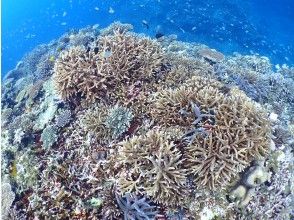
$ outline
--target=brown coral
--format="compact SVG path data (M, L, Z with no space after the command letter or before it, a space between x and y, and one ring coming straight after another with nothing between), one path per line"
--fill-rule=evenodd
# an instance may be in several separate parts
M54 79L57 89L65 100L70 99L80 95L91 102L97 99L102 100L109 100L119 93L121 87L140 82L149 82L156 79L155 73L160 71L163 60L162 52L158 44L147 38L140 38L119 30L114 31L114 35L101 36L92 46L88 51L83 47L73 47L61 54L55 64L54 71Z
M151 114L157 123L160 125L170 126L179 125L186 129L187 133L183 136L182 140L187 144L185 155L187 168L191 174L195 175L195 181L198 187L205 186L214 189L218 186L225 187L233 176L242 170L255 158L266 156L268 149L270 130L266 115L257 105L237 89L233 89L229 92L224 89L221 84L213 80L207 79L200 77L194 77L184 85L175 90L164 90L158 93L153 99L153 104L151 110Z
M182 168L184 161L181 157L181 154L167 133L158 129L154 129L146 133L146 135L136 136L127 141L121 143L119 150L117 161L117 167L122 167L122 168L119 174L119 181L118 181L120 190L124 193L129 192L138 192L149 195L156 202L168 205L176 205L182 202L185 194L186 170Z
M165 89L158 92L151 98L150 112L152 117L159 123L168 126L181 125L179 126L189 127L195 119L192 112L192 108L191 103L197 103L197 105L201 105L200 107L202 111L209 112L210 108L212 109L222 97L219 97L222 95L219 91L222 87L221 83L210 79L196 76L186 82L189 83L176 89Z

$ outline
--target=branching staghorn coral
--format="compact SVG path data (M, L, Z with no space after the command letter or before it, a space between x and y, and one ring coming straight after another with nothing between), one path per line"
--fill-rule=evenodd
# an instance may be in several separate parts
M57 60L54 67L54 79L57 90L66 101L80 95L91 102L97 99L106 101L111 98L117 92L119 87L141 81L150 81L155 77L152 75L159 71L162 65L163 59L162 51L157 43L147 38L140 38L122 31L119 29L114 31L114 35L107 35L99 38L89 50L80 46L70 48L68 51L64 51Z
M184 162L181 158L181 153L170 139L169 135L163 131L154 129L141 136L136 136L127 141L122 142L120 145L116 166L118 167L122 167L119 174L119 178L118 182L120 191L123 193L132 192L145 194L150 197L155 201L163 204L178 205L182 203L185 196L186 170L182 167Z
M132 112L127 108L118 105L112 106L104 106L95 106L87 110L84 115L80 119L83 126L88 134L93 135L97 140L99 139L101 143L106 142L117 139L129 128L131 120L132 120L133 116Z
M179 125L186 129L187 133L183 138L184 143L188 141L185 153L186 163L188 171L195 176L195 182L198 187L205 186L214 189L217 187L225 187L232 177L236 176L241 171L255 158L266 156L268 150L270 129L266 114L240 91L236 89L232 89L229 93L218 82L200 77L192 77L187 83L176 89L168 89L158 92L153 99L151 107L151 114L158 124L168 126Z
M184 86L173 89L167 89L161 90L153 95L151 102L151 108L150 106L151 115L158 123L163 124L167 126L178 125L185 127L190 126L195 120L195 115L192 108L194 103L195 104L203 110L208 114L209 112L209 108L213 108L222 97L219 91L222 88L220 83L216 81L197 76L188 81L189 86Z
M89 142L97 141L101 144L107 144L110 140L110 131L107 127L106 125L106 121L108 110L106 106L99 105L97 106L93 106L84 112L84 114L79 115L79 119L81 123L82 128L88 137Z
M124 214L124 220L150 220L155 219L155 217L157 213L156 206L154 206L150 205L148 201L147 202L145 197L141 198L135 195L133 195L128 193L124 196L120 196L119 194L116 194L116 200L118 204L118 205L123 212Z

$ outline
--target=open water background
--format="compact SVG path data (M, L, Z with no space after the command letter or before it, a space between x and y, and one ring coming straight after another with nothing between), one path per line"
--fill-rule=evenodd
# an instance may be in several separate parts
M237 52L243 54L257 53L269 57L273 64L281 64L285 63L291 66L294 62L294 0L288 0L173 0L134 0L128 1L122 0L8 0L2 0L2 78L8 70L13 69L22 56L41 43L46 43L60 36L67 31L84 27L88 25L98 24L104 27L115 21L119 21L134 24L134 32L142 32L152 37L158 32L166 35L171 34L176 34L179 40L203 43L228 55ZM143 25L143 20L149 26Z

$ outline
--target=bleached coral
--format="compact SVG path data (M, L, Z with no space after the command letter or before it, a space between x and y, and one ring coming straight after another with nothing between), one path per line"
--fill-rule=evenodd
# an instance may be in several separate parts
M9 219L8 216L9 211L12 204L15 199L15 194L12 190L11 186L7 179L4 181L2 181L1 186L1 217L6 220L7 219Z

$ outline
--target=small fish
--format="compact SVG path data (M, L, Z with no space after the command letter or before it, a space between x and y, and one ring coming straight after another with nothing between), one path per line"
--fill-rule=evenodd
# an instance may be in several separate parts
M27 34L25 37L25 39L31 39L37 36L34 34Z
M115 12L113 8L111 7L109 7L109 11L107 11L111 14L113 14Z
M164 34L159 32L157 32L155 36L156 40L157 39L164 36Z
M142 25L146 27L148 29L149 29L149 25L147 21L146 20L142 20Z
M180 27L179 29L183 32L181 33L185 33L185 30L184 29Z
M62 22L62 23L60 24L64 26L68 24L66 22Z
M55 57L54 56L50 56L49 60L50 62L54 62L55 61Z
M64 11L62 16L64 17L68 14L66 13L68 12Z
M93 8L97 11L99 11L99 8L97 7Z
M102 52L101 55L102 58L109 58L112 54L112 52L110 50L106 50Z
M94 29L98 29L99 28L99 24L95 24L95 26L94 24L92 28Z

